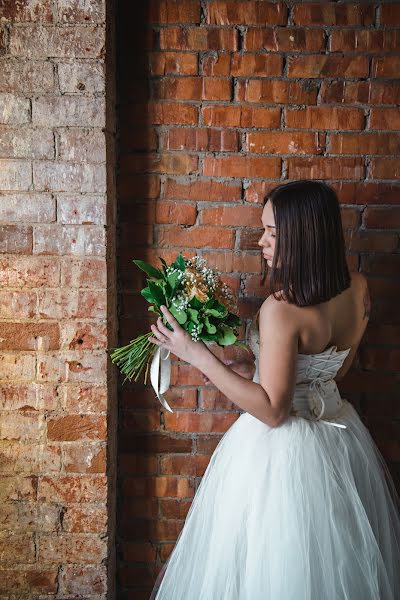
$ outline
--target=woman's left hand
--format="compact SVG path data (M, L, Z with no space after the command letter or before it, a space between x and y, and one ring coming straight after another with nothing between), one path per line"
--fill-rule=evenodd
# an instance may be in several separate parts
M173 332L165 326L160 317L158 317L156 325L152 324L151 328L155 337L149 337L149 341L168 350L174 354L179 358L191 364L195 364L197 358L202 350L206 347L201 341L194 341L188 332L183 329L175 318L165 306L160 306L161 310L165 318L172 328Z

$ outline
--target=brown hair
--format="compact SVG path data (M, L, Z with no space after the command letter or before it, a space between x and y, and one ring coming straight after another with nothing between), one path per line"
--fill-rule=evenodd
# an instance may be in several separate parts
M276 245L270 275L270 290L276 300L286 299L290 303L299 306L308 306L325 302L339 294L350 286L351 278L346 260L344 239L339 202L335 191L325 183L314 180L298 180L280 184L268 193L264 200L264 206L269 199L272 203L276 229ZM283 295L276 296L278 291L282 291Z

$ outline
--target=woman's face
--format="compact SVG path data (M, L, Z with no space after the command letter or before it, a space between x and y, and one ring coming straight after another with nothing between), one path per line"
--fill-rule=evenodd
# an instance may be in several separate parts
M268 200L265 205L263 211L261 219L264 228L264 232L260 239L258 243L262 248L264 258L267 260L268 267L272 265L272 260L275 250L275 221L273 211L272 204L270 200Z

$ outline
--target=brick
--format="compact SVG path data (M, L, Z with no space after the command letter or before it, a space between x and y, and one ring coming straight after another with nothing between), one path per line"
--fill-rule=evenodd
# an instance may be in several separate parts
M37 497L37 476L17 476L13 475L11 476L2 476L2 484L0 487L0 499L2 502L7 501L13 501L18 500L19 502L24 501L36 501Z
M38 295L38 309L40 318L60 319L65 318L103 318L106 313L106 295L104 290L80 290L76 288L67 289L39 290Z
M244 49L250 51L256 51L263 50L285 52L300 52L304 51L311 52L316 52L325 49L323 30L288 27L259 28L253 27L248 29L245 35Z
M0 440L37 441L43 434L44 430L43 423L43 419L37 415L33 415L28 413L3 413L0 425Z
M152 52L149 56L149 62L150 74L154 76L177 75L198 75L198 57L197 53L191 52Z
M365 255L361 257L361 268L364 273L369 273L373 275L387 276L391 276L398 270L400 261L400 255L398 254L394 255L383 254L379 255Z
M385 56L383 57L376 57L372 59L372 66L371 71L372 77L379 78L379 77L388 78L392 78L397 79L400 67L400 56Z
M391 27L400 25L400 8L397 4L383 3L381 5L381 10L380 25L387 25Z
M62 408L67 411L73 413L83 412L88 413L104 413L107 409L107 388L105 385L91 384L82 384L78 383L71 383L61 386L61 389L63 393Z
M244 77L253 76L264 77L279 76L282 74L283 60L281 56L276 54L267 54L247 53L243 54L239 53L233 53L231 60L231 76Z
M296 158L288 158L288 175L289 179L315 178L320 179L364 179L365 173L364 162L362 158L334 158L326 157Z
M374 232L370 230L366 231L361 230L355 235L351 231L349 235L345 233L346 247L348 251L355 252L386 252L391 253L397 250L398 238L397 234L383 232L383 233Z
M370 25L374 23L374 6L366 4L347 3L338 5L334 2L316 3L311 3L307 2L294 6L293 14L293 20L296 25L303 25L307 26L314 25L332 25L336 26L357 25Z
M18 474L23 473L38 474L43 471L47 473L61 471L61 453L58 448L50 447L43 444L23 444L19 441L0 441L0 472L3 474ZM23 530L25 524L18 519L19 529ZM39 528L45 530L49 528L43 525ZM36 525L35 529L39 526Z
M272 190L279 182L267 181L247 181L244 183L245 197L246 202L259 203L263 203L266 196L268 192Z
M317 83L312 80L302 82L278 80L247 79L237 81L236 98L239 102L257 102L291 104L317 104L317 99L318 87Z
M207 23L214 25L243 24L283 25L286 25L288 12L287 6L282 2L275 3L259 1L250 1L245 4L239 3L234 3L224 0L212 0L207 7Z
M74 323L76 322L68 323L69 322L61 324L61 348L66 349L88 350L106 348L107 346L107 330L106 325L91 323Z
M58 506L44 504L40 507L35 504L27 502L20 502L16 503L3 503L0 508L0 527L3 531L8 529L11 522L15 531L19 531L32 532L37 530L50 532L56 530L59 523L60 510ZM22 453L25 447L25 454L28 446L19 444Z
M95 94L105 93L105 80L104 63L92 61L83 63L75 61L72 63L65 63L59 62L57 67L60 90L62 94L67 93L76 93L80 92L86 94L90 93Z
M38 360L38 369L37 379L41 382L73 382L80 381L83 383L103 383L106 376L106 370L105 366L107 357L103 351L82 352L71 351L57 354L55 353L48 353Z
M363 225L369 229L396 229L400 228L400 207L392 207L388 208L382 207L367 207L363 212Z
M400 160L397 158L375 158L370 161L369 170L368 176L375 179L386 179L391 180L400 178Z
M247 148L249 152L256 153L283 153L312 154L321 153L322 151L318 134L314 133L290 132L272 131L266 132L253 132L247 133Z
M51 0L27 0L23 2L10 2L6 0L3 0L0 7L1 11L1 19L5 21L20 22L34 22L38 21L46 23L53 23L52 3Z
M158 477L138 478L126 478L123 485L123 493L130 497L134 496L137 497L147 496L187 498L193 496L193 483L191 479L183 477L163 476ZM201 415L192 415L196 417Z
M63 463L66 473L105 473L106 469L106 449L104 445L97 444L83 445L77 444L71 445L63 445ZM106 519L104 508L98 510L98 519L94 521L92 513L97 511L92 510L90 515L86 519L71 518L71 523L67 524L64 517L64 531L91 532L103 531L106 527L102 524ZM85 511L77 509L75 512L79 514Z
M105 440L106 434L106 422L104 417L87 415L70 415L66 416L47 419L47 439L54 441L101 440Z
M2 92L23 93L39 93L43 94L54 91L54 69L52 63L45 61L18 61L7 57L0 58L0 88Z
M29 190L32 183L32 178L31 165L30 161L0 159L0 189L10 191L18 191Z
M147 127L145 125L142 127L137 127L127 128L120 132L119 142L120 144L120 152L123 154L127 154L137 152L144 152L157 151L159 144L158 133L155 128Z
M106 566L97 566L95 567L85 566L65 565L60 576L60 591L64 594L72 595L76 597L83 594L90 596L94 594L106 594L107 590L107 573Z
M357 129L363 129L365 117L362 110L354 108L353 109L340 107L311 106L300 110L285 109L285 115L286 127L294 128L315 129L342 130Z
M213 414L207 413L197 414L185 412L180 412L182 413L165 414L165 428L167 431L184 432L225 432L237 419L237 414L228 413L224 414Z
M16 96L12 94L4 93L0 93L0 124L21 125L30 122L30 102L28 99Z
M53 258L37 257L0 257L0 284L7 287L24 287L33 288L43 286L57 286L59 282L60 265Z
M36 225L34 232L34 239L33 252L36 254L45 254L64 255L68 254L77 255L89 255L100 256L104 255L106 250L105 237L105 231L104 227L87 225L69 225L47 224L45 225Z
M15 128L0 126L0 158L26 158L49 159L54 158L55 151L54 144L53 134L50 130L27 128Z
M234 207L228 206L219 206L215 208L203 208L200 213L200 223L203 225L226 226L251 226L258 225L261 219L262 207L246 206L238 206Z
M106 170L104 164L81 164L51 161L33 161L33 177L35 190L62 192L66 191L71 192L83 192L104 193L106 190Z
M51 393L46 394L45 386L39 386L35 383L25 384L11 384L2 384L0 391L0 410L38 410L45 408L49 410L53 410L58 407L57 392L57 388L52 388Z
M190 203L170 201L158 201L154 206L153 215L151 218L151 222L162 223L178 223L182 225L191 225L195 224L197 215L197 209L195 205Z
M35 547L33 535L19 534L4 532L0 532L0 559L3 564L12 564L35 563Z
M398 154L400 151L400 140L398 134L383 134L368 133L364 134L332 134L330 137L330 154Z
M215 51L210 51L201 55L202 74L208 76L230 76L231 57L231 53L218 53Z
M40 536L39 545L39 561L46 563L89 563L96 564L107 559L107 539L101 539L96 536L81 537L73 534L60 534L57 536Z
M209 458L206 456L192 456L162 456L161 461L160 470L161 474L182 475L192 475L198 477L202 477L209 462Z
M234 51L238 49L237 33L233 28L181 27L169 27L160 29L160 46L161 50L189 50L193 51L198 50L215 50Z
M24 592L29 594L36 593L40 593L47 594L56 593L58 586L58 569L31 567L29 569L17 570L2 568L1 570L0 593L8 594L10 590L16 591L20 594Z
M389 104L397 105L400 101L400 83L396 82L385 81L384 83L372 80L374 81L360 81L356 82L348 81L338 81L322 82L321 89L321 100L325 103L330 102L352 104Z
M0 318L5 319L13 319L11 318L20 319L33 318L36 314L36 306L37 300L35 292L27 292L3 290L0 293Z
M202 118L204 125L222 127L232 127L253 128L257 127L264 128L275 128L280 126L280 108L271 108L243 106L230 106L211 105L202 108Z
M61 22L72 23L83 22L81 23L105 22L106 18L105 9L105 4L103 0L57 0L57 12L58 18Z
M50 222L55 221L55 201L50 195L42 194L26 194L4 193L0 193L0 221L9 221L33 223L38 222Z
M67 289L72 288L105 288L107 283L107 275L106 262L105 258L71 258L69 257L61 262L61 285Z
M372 52L376 53L397 51L400 40L400 31L375 31L366 29L364 30L349 30L333 30L330 35L330 51L333 52Z
M32 227L28 226L12 225L0 225L0 252L11 254L32 254Z
M28 25L23 27L14 27L11 32L10 36L9 51L12 56L25 57L29 59L54 57L55 58L64 58L68 57L75 58L103 58L105 41L105 32L103 28L99 26L72 26L44 27L40 25Z
M379 130L396 130L400 129L400 108L372 108L370 115L370 123L369 128Z
M42 502L58 503L63 502L72 503L70 502L82 503L105 502L107 497L107 478L103 475L89 475L87 476L64 476L52 477L44 476L39 478L38 487L38 499Z
M183 174L188 174L196 172L198 167L198 157L188 154L166 153L160 154L153 154L126 156L121 158L120 165L121 173L142 173L146 172L151 173L174 174L178 175Z
M174 226L165 225L158 230L158 246L163 247L169 246L176 247L184 246L191 247L200 247L209 246L217 248L229 248L233 246L235 232L230 229L226 229L215 227L199 227L183 228L178 225Z
M202 254L211 268L214 268L224 273L261 272L261 253L256 254L258 255L242 252L237 253L230 251L220 251L216 252L208 251L202 252Z
M150 9L149 16L150 22L161 23L200 23L200 7L197 0L186 0L184 4L170 0L158 0L150 3Z
M331 78L340 77L368 77L369 65L368 57L364 56L349 56L319 55L315 54L313 55L288 56L288 77L316 78L327 77Z
M212 77L193 77L177 78L167 77L153 82L154 99L177 100L194 100L198 101L203 100L230 100L231 96L231 81L228 79L224 79Z
M57 195L57 222L63 224L106 225L106 199L104 196L68 195Z
M212 201L219 201L236 202L241 199L241 185L224 182L222 183L214 181L197 179L190 182L183 182L168 178L166 181L164 189L164 197L170 199L199 201L203 200Z
M217 152L227 151L238 152L240 148L240 143L239 132L232 130L226 130L191 128L181 128L177 129L170 129L166 132L164 144L165 149L170 150L212 151Z
M105 106L103 98L92 98L76 96L64 96L58 97L46 96L33 99L32 108L32 120L34 125L50 127L75 126L79 126L86 127L89 122L92 127L103 127L105 124Z
M105 136L102 130L98 129L82 129L74 128L73 130L69 129L58 129L59 147L59 160L89 163L106 162L106 145Z
M161 102L149 102L148 105L133 104L129 106L129 110L126 116L122 109L122 115L127 126L143 124L143 116L145 113L147 124L160 125L166 124L171 125L175 124L179 125L197 125L198 119L198 111L197 107L192 105L179 103Z
M254 177L279 178L281 170L281 161L279 158L265 157L241 156L234 156L230 157L210 158L204 158L203 171L204 176L219 177Z
M60 345L60 333L58 323L18 323L2 322L0 325L0 350L7 350L24 351L35 350L42 351L59 349Z

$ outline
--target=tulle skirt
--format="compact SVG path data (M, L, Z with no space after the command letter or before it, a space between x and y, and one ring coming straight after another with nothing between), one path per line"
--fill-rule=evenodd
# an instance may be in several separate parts
M223 436L211 457L174 548L159 574L151 595L158 600L400 600L400 500L385 461L351 403L344 399L345 406L340 421L347 425L347 430L293 416L277 428L272 428L244 412Z

